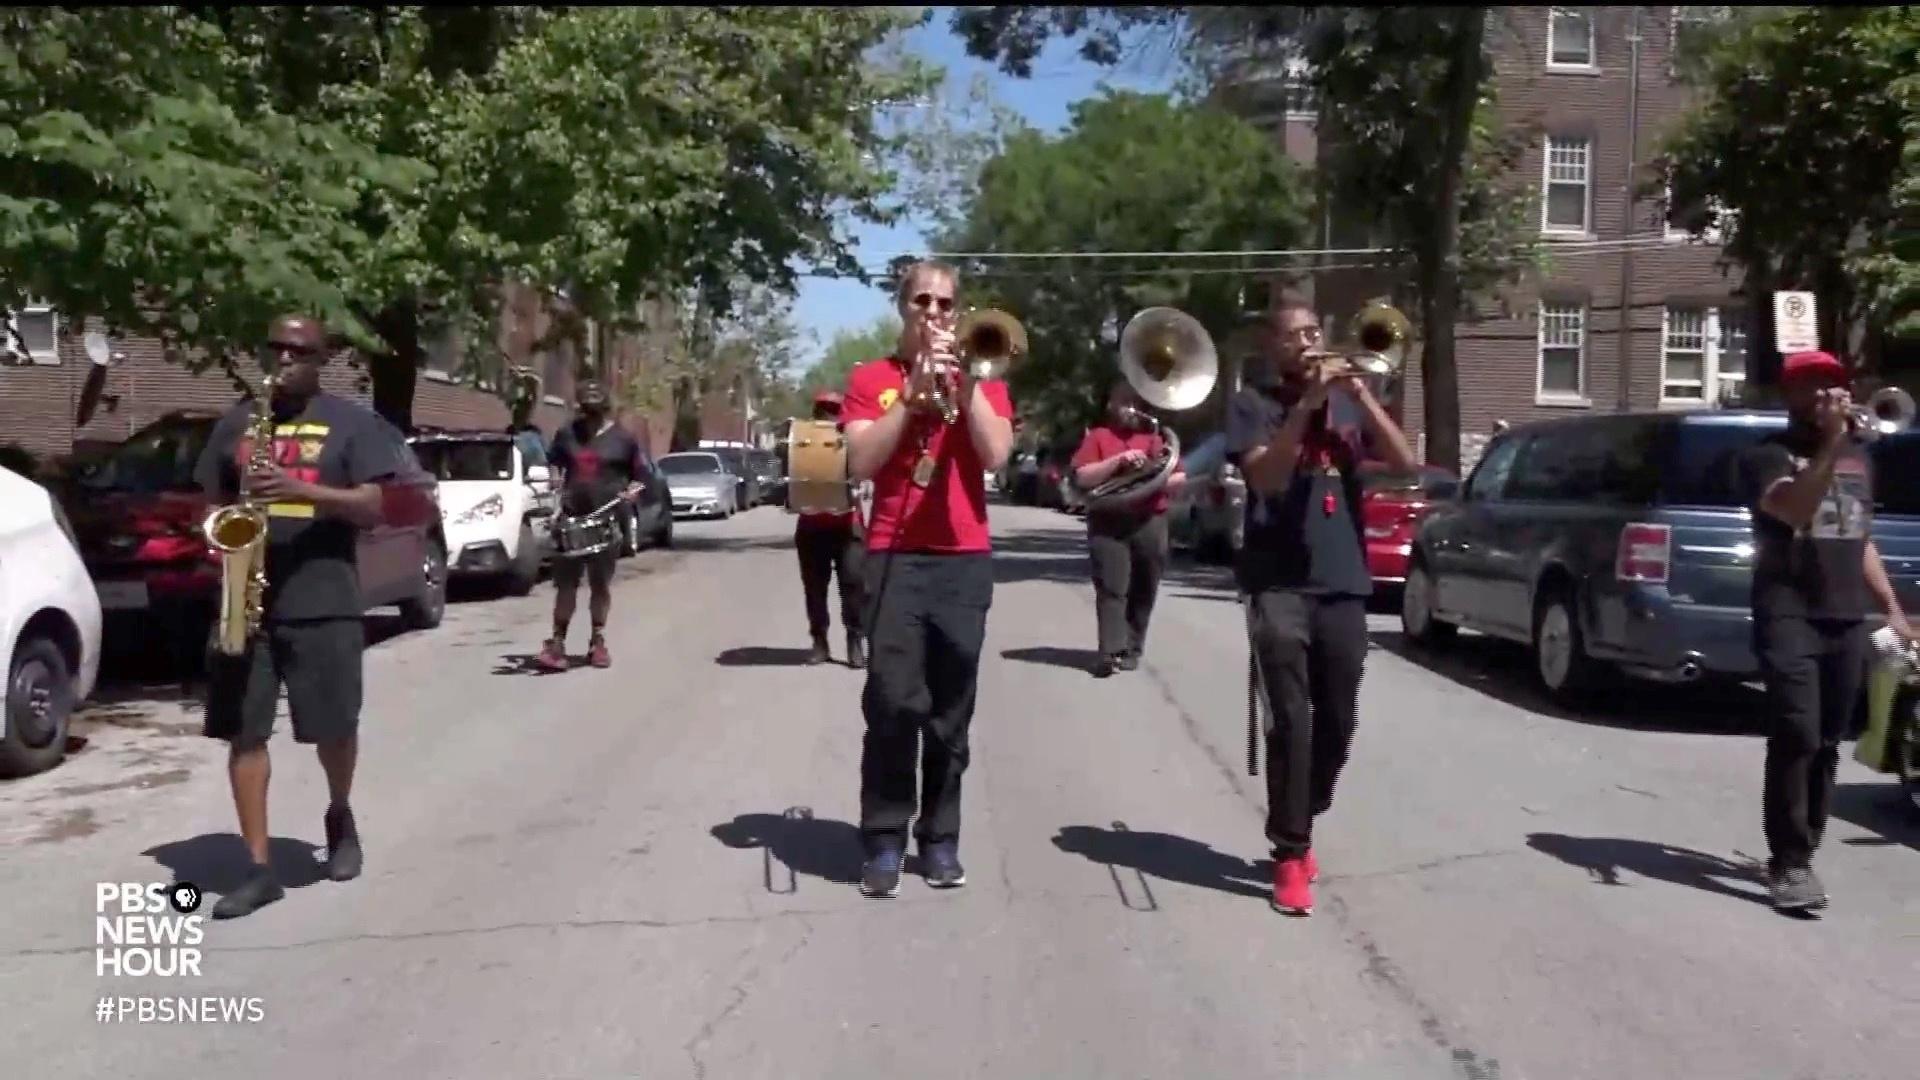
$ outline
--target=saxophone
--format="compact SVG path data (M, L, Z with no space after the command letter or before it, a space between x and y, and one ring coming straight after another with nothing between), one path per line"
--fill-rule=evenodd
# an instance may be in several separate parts
M268 375L255 399L248 428L251 438L249 459L240 478L238 502L213 509L202 523L203 534L221 560L221 581L214 647L221 654L234 658L245 654L262 625L266 584L266 551L269 522L265 509L255 502L250 491L250 475L273 467L272 448L275 424L269 407L275 379Z

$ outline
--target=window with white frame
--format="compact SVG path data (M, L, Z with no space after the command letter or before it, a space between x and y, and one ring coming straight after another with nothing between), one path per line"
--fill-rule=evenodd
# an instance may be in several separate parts
M1662 341L1662 404L1693 405L1716 405L1734 398L1745 381L1747 362L1747 339L1744 314L1735 309L1704 307L1669 306L1664 311Z
M1588 138L1551 136L1546 141L1543 154L1544 166L1542 228L1547 233L1586 235L1590 229L1591 143Z
M1583 305L1543 302L1539 306L1537 397L1543 401L1585 402L1585 336L1587 313Z
M1595 65L1595 32L1592 14L1587 8L1550 8L1550 23L1548 63L1549 68L1592 69Z
M49 305L29 304L9 313L6 330L6 340L0 343L0 352L21 362L48 365L59 364L58 344L59 324L58 314Z

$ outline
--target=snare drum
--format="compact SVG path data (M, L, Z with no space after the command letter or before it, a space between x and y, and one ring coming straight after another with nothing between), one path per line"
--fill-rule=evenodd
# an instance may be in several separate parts
M852 507L848 473L846 439L834 421L795 421L791 424L788 448L789 474L787 507L790 512L811 514L844 513Z
M617 519L608 505L588 514L556 519L553 529L554 541L553 557L567 559L582 559L600 554L622 542L623 536Z

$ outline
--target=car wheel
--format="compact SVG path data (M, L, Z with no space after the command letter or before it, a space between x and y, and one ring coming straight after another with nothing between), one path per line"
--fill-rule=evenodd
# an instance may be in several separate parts
M447 568L446 553L439 539L429 538L423 558L422 575L419 594L399 604L405 626L414 630L432 629L440 624L445 614L447 589Z
M662 548L671 548L673 544L674 519L671 513L663 510L661 514L661 523L654 536L653 540L654 546Z
M519 534L514 565L508 572L507 583L508 592L515 596L524 596L529 594L537 583L541 561L536 534L531 522L523 522Z
M1456 625L1439 620L1434 613L1435 589L1433 579L1423 563L1415 561L1408 571L1401 598L1401 618L1403 634L1408 641L1423 645L1437 645L1452 639L1457 633Z
M74 705L71 673L66 658L54 641L43 635L31 634L21 639L11 659L8 678L6 729L0 740L0 776L17 777L39 773L55 765L64 755L69 717Z
M1564 591L1545 596L1538 606L1534 621L1534 654L1536 675L1543 687L1556 698L1567 699L1585 689L1592 682L1593 662L1586 655L1571 597Z

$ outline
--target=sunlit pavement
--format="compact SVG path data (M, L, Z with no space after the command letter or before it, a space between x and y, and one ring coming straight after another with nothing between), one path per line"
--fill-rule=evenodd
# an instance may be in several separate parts
M1080 523L1053 512L995 506L999 570L966 791L966 889L938 894L910 876L896 901L863 900L855 889L860 675L841 666L804 668L805 627L788 515L767 507L724 522L680 524L678 548L621 564L608 670L532 676L523 663L545 634L551 595L458 602L436 631L387 635L369 653L359 816L367 847L367 875L349 884L316 880L324 786L316 762L282 730L274 745L273 827L288 898L239 923L208 923L200 978L96 978L95 882L192 880L214 894L232 885L238 857L219 746L197 738L193 705L125 699L96 711L87 746L51 774L0 786L0 1011L7 1019L7 1075L26 1077L894 1077L1901 1077L1920 1058L1920 835L1885 782L1846 760L1820 868L1835 902L1819 921L1775 915L1757 879L1761 742L1747 734L1757 703L1636 688L1569 717L1539 702L1514 651L1468 637L1438 657L1406 652L1380 615L1353 759L1316 841L1324 873L1312 919L1284 919L1267 908L1262 779L1245 775L1246 652L1242 618L1221 569L1179 563L1164 587L1144 668L1100 682L1087 676L1094 620ZM146 1024L94 1018L102 996L257 996L259 1023Z

